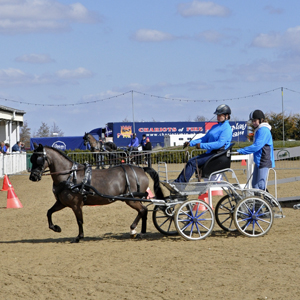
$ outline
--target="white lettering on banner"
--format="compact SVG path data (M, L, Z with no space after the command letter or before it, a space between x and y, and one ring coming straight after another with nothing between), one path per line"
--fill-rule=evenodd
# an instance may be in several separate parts
M237 137L241 135L244 135L244 131L235 131L234 133L233 131L232 137Z
M246 122L245 124L241 124L237 123L236 124L231 126L232 130L240 130L245 131L247 127L247 126Z
M52 146L54 148L61 150L66 150L66 144L64 142L60 141L57 141L53 143Z

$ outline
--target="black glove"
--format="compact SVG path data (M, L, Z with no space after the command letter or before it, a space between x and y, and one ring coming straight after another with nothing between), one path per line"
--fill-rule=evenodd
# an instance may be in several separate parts
M189 142L185 142L183 146L183 149L189 146Z

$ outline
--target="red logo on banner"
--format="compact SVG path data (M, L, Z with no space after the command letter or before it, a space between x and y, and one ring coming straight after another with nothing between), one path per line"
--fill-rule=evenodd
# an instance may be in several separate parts
M211 127L219 123L217 122L206 122L205 125L205 133L211 129Z

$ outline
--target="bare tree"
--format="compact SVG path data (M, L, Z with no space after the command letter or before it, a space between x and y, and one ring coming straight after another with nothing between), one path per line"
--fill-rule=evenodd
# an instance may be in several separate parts
M201 122L207 121L205 120L207 119L203 116L199 115L197 115L194 121Z
M24 121L23 125L20 130L20 141L22 141L25 145L25 146L29 147L30 143L31 132L31 128L28 127L28 125L27 121Z
M64 132L62 132L62 130L58 127L56 123L54 121L53 125L50 130L50 136L64 136Z
M34 137L49 137L50 135L50 128L46 123L42 122L42 124L38 130L34 135Z

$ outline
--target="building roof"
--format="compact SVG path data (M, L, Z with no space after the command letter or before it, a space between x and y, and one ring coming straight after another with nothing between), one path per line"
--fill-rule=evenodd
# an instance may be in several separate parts
M13 112L20 114L25 114L26 112L22 110L14 109L16 108L11 108L6 106L0 105L0 110L6 111Z

